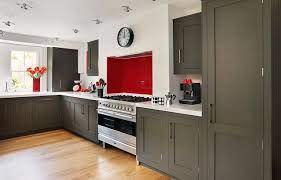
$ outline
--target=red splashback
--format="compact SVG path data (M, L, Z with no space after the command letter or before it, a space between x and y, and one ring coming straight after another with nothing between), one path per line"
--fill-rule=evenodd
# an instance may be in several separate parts
M107 93L124 93L145 94L152 95L152 53L150 52L148 53L144 53L135 55L120 57L109 57L107 60Z

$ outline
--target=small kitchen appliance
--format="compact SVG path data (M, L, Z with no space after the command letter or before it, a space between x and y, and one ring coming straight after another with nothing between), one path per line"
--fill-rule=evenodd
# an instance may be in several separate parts
M200 83L188 83L190 84L183 83L185 84L180 84L180 90L184 92L184 99L180 100L179 99L179 103L184 104L194 105L195 104L200 104L201 102L201 87Z

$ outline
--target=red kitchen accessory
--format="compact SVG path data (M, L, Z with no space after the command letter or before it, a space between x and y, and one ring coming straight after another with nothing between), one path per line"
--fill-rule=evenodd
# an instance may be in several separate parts
M74 84L73 91L76 92L80 92L81 90L81 81L74 81L75 85Z
M193 83L192 79L184 79L183 83L187 85L189 85Z

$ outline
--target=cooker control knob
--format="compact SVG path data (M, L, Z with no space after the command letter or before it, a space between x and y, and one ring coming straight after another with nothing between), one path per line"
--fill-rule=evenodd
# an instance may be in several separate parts
M129 108L129 111L133 111L133 109L131 108Z

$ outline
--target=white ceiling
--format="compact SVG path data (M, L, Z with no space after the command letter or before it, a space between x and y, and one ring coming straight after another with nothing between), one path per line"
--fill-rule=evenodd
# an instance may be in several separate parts
M87 34L90 29L91 31L99 26L92 22L93 19L100 19L106 23L112 22L125 17L128 16L128 13L125 13L120 6L129 5L133 10L129 15L130 15L154 8L162 4L171 4L186 9L193 8L199 4L200 4L200 0L158 0L154 1L150 0L0 0L0 30L17 33L50 37L57 37L70 40L83 40L83 34ZM25 11L15 4L24 2L30 4L34 8ZM16 25L11 27L7 27L2 22L5 21L13 21ZM81 33L74 34L72 30L75 28L79 29Z

